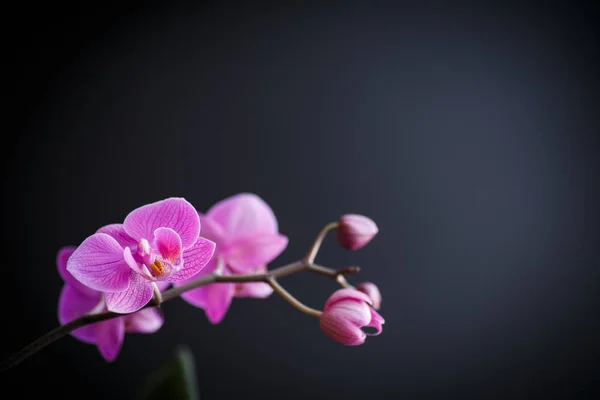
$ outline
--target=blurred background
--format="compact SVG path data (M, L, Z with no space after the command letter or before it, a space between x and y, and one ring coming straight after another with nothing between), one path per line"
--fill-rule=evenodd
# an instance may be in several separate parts
M179 299L164 304L165 326L155 335L128 335L117 361L107 365L95 347L66 336L0 377L8 398L31 398L41 390L47 398L129 399L146 376L166 362L179 344L188 345L195 356L201 399L401 398L406 399L491 398L592 398L600 394L600 280L598 158L598 7L591 2L449 5L444 2L345 2L316 5L272 5L224 2L192 6L175 3L103 3L99 5L6 6L4 27L5 87L2 196L3 312L1 355L3 359L57 325L56 307L62 284L55 267L55 255L62 245L76 245L104 224L119 222L135 207L168 197L183 196L203 212L216 202L238 192L255 192L271 205L290 244L271 267L300 259L321 227L346 212L372 216L381 232L370 245L354 253L341 250L332 236L326 240L317 262L333 267L360 265L363 271L351 282L374 281L383 292L384 333L353 349L333 342L320 332L317 320L298 312L280 298L235 300L223 323L213 327L202 312ZM306 304L319 308L337 286L323 277L297 274L280 282Z

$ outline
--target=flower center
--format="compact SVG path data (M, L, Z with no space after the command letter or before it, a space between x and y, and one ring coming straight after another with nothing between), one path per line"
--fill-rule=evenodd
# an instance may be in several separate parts
M166 269L160 260L158 258L152 263L147 264L151 273L153 277L161 277L166 274Z

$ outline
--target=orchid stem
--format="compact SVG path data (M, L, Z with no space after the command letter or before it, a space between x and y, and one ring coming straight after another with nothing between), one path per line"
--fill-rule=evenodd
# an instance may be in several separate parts
M351 269L341 270L335 270L320 266L309 265L302 261L298 261L283 266L263 274L257 274L222 276L211 274L206 275L182 285L170 289L157 296L155 291L154 299L143 308L151 308L178 297L185 292L208 284L225 282L234 283L263 282L268 283L280 295L298 309L310 315L319 316L321 312L306 306L296 299L277 283L276 279L306 270L332 277L337 280L341 273L350 273L355 271ZM1 372L8 370L45 347L76 329L94 323L119 317L125 315L111 312L96 314L88 314L56 328L34 341L1 363L0 368ZM155 299L161 300L158 304Z
M357 267L349 267L336 270L322 266L313 264L316 256L327 233L339 227L339 222L331 222L323 227L315 239L307 254L303 260L291 263L262 274L235 275L225 276L214 274L209 274L161 293L157 286L154 282L154 295L152 299L144 308L151 308L178 297L183 293L208 284L229 282L234 283L264 282L270 285L274 291L295 307L306 314L318 317L321 315L321 311L308 307L295 298L278 283L276 279L303 271L309 271L332 278L343 287L348 288L352 287L345 278L344 274L356 273L361 269ZM115 318L125 315L111 312L96 314L87 314L64 325L59 326L31 343L4 361L0 365L0 372L6 371L60 338L81 327L98 322Z
M299 310L311 316L320 317L322 313L321 311L311 308L305 305L295 298L278 283L275 278L268 278L267 282L274 290L278 294L292 305Z
M315 239L307 254L304 259L304 262L309 265L313 263L323 241L328 232L335 229L339 227L339 222L331 222L324 226Z
M308 266L307 270L323 275L330 276L341 286L345 288L352 288L353 286L349 284L344 275L346 274L357 273L360 271L360 267L354 266L343 268L337 270L333 270L329 268L320 266L318 265L312 264Z

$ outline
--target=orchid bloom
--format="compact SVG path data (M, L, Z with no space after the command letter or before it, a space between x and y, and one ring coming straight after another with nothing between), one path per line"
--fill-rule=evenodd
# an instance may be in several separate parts
M81 327L71 332L74 337L86 343L96 344L102 356L109 362L115 360L122 346L125 332L150 333L156 332L163 325L163 318L156 309L145 309L135 313ZM58 317L61 324L66 324L85 314L92 313L101 313L106 311L106 307L102 293L86 287L72 276L66 269L68 258L75 252L75 247L68 246L59 250L57 258L58 271L65 283L61 292L58 307ZM162 282L161 286L165 286Z
M189 278L188 281L210 273L229 275L266 272L266 265L279 255L287 247L288 240L286 236L279 234L277 220L271 208L256 194L243 193L225 199L216 204L204 215L200 216L203 228L201 235L216 242L216 250L209 264L198 274ZM237 284L233 283L222 283L206 285L182 294L183 299L193 305L204 309L210 322L216 324L222 321L231 303L233 297L245 297L266 298L272 293L271 286L262 282Z
M384 321L383 317L379 314L371 307L372 301L368 295L360 291L353 289L346 288L338 290L331 295L325 304L323 312L320 318L320 327L323 332L334 341L350 346L360 345L364 343L367 335L361 328L366 327L372 327L376 329L376 332L368 335L377 335L381 333Z
M67 269L76 280L89 288L103 293L108 311L120 313L131 313L144 307L153 297L155 282L163 281L176 283L185 280L202 270L214 253L215 243L199 236L200 230L200 222L198 214L194 207L183 198L170 198L140 207L128 214L123 223L105 226L83 241L68 260Z

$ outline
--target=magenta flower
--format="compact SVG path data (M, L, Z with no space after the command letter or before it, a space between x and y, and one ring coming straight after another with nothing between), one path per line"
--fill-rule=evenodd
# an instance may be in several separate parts
M366 216L355 214L347 214L340 217L337 235L339 243L345 248L349 250L356 250L361 248L368 244L378 232L378 228L374 221Z
M271 208L259 197L253 194L242 193L223 200L213 206L201 219L203 228L202 235L216 243L216 249L213 257L206 268L189 280L214 272L224 275L229 275L266 272L266 265L279 255L287 247L288 240L286 236L279 234L277 220ZM190 304L204 309L208 319L214 324L221 322L231 303L233 297L247 297L266 298L272 293L271 287L265 282L239 284L229 283L211 284L186 292L181 296Z
M199 236L200 230L200 222L198 214L192 205L182 198L170 198L140 207L129 213L122 224L114 224L103 227L82 242L67 262L67 270L81 283L91 289L104 293L107 310L119 313L129 313L139 310L150 301L153 295L153 283L158 281L175 282L183 281L203 269L214 253L215 243Z
M364 343L367 334L360 328L367 327L372 327L376 329L376 332L368 335L377 335L381 333L384 320L370 305L372 304L370 297L364 293L354 289L340 289L333 293L326 302L320 320L320 328L328 337L337 342L350 346L360 345Z
M381 293L376 285L370 282L364 282L356 286L356 289L368 295L372 302L372 306L375 310L379 309L381 305L382 299Z
M125 332L152 333L158 330L163 325L163 318L156 309L145 309L135 313L85 326L70 332L74 337L86 343L96 344L102 356L109 362L116 358L122 346ZM60 296L58 308L58 317L61 324L65 324L85 314L92 313L101 313L106 311L105 303L101 292L96 291L85 286L73 277L66 269L68 258L75 252L75 247L64 247L58 252L57 263L58 270L65 283ZM164 286L163 281L160 286Z

